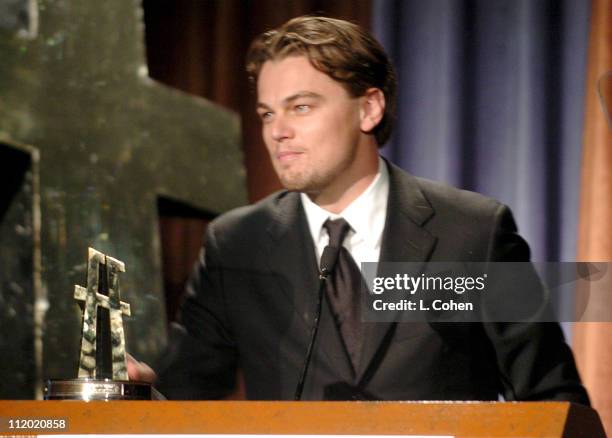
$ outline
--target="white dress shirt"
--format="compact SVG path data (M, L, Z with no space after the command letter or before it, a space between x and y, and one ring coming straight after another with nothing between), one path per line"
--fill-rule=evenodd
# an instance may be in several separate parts
M389 188L389 174L385 163L379 156L379 166L377 175L365 191L339 214L332 213L318 206L305 194L301 192L301 201L304 208L317 256L319 261L324 248L329 243L329 237L327 231L323 226L324 222L328 219L344 218L350 225L352 229L348 233L343 245L350 253L361 270L361 262L379 262L382 237L386 217Z

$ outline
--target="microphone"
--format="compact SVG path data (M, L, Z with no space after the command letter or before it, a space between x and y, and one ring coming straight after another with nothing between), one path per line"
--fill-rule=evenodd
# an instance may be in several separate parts
M328 246L325 247L321 256L320 264L319 285L317 297L317 303L314 324L311 333L311 338L308 347L304 364L302 370L301 375L296 388L294 400L299 401L301 398L306 377L311 360L312 353L318 330L321 314L323 294L328 277L332 273L338 258L339 248Z
M332 273L336 263L338 259L339 249L338 247L333 247L328 245L324 249L321 257L320 264L320 273L319 280L326 279Z

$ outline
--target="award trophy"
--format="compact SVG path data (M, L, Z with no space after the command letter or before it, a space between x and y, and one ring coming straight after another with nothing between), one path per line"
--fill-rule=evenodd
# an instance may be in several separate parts
M89 247L88 255L87 288L75 284L74 299L84 302L81 345L78 375L77 379L49 380L45 385L44 394L45 400L151 400L155 395L150 383L129 381L127 370L124 333L122 315L130 316L130 304L120 301L119 282L119 272L125 272L124 263Z

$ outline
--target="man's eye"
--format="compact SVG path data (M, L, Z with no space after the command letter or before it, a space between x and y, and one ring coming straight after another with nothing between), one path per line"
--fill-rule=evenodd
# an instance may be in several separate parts
M267 121L271 120L272 116L273 116L272 112L263 112L259 114L261 120L263 121Z
M312 108L308 105L305 104L295 105L295 111L299 113L303 113L307 112Z

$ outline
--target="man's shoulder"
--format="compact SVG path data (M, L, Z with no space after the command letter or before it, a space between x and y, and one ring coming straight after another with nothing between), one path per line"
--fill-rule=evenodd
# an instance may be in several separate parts
M517 234L516 224L509 208L494 198L470 191L457 188L450 185L401 172L400 176L395 179L399 182L399 189L407 199L420 197L417 203L412 200L400 204L403 213L430 233L438 238L437 249L439 257L466 260L488 260L492 257L502 257L497 254L490 253L494 243L503 235L506 242L513 242L511 259L525 260L529 258L527 247Z
M421 197L420 201L421 207L426 206L431 209L437 215L447 215L458 219L463 217L474 219L493 216L508 208L497 200L491 197L475 192L455 187L450 184L413 175L392 165L392 182L398 185L409 198Z
M211 232L215 234L216 238L251 238L268 228L271 224L280 219L280 217L286 210L294 207L299 199L299 194L283 190L271 194L256 203L236 208L222 214L213 220L208 227Z
M415 177L419 185L430 202L436 211L448 211L458 213L463 212L467 214L487 215L497 213L504 205L494 198L476 192L458 188L446 183L430 180L425 178Z

